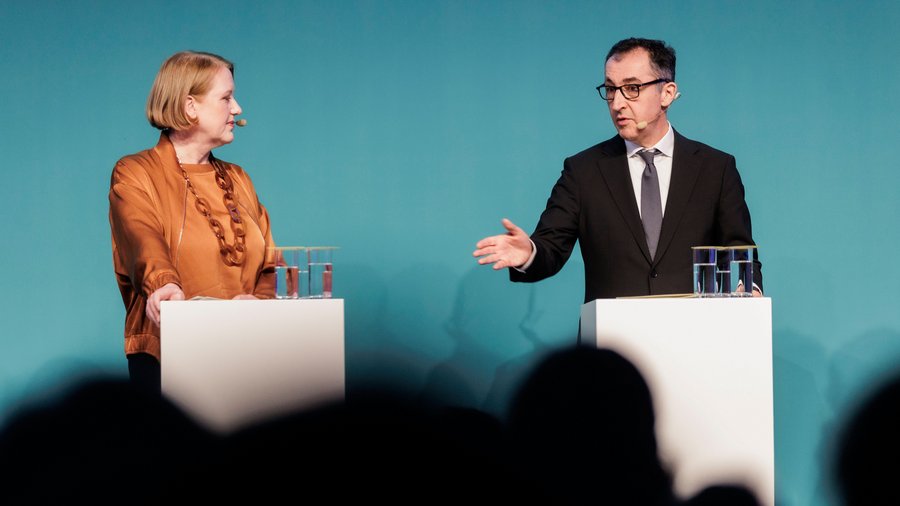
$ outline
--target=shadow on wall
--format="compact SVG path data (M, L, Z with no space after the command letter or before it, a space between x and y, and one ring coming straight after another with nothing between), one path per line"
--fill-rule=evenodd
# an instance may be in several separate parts
M554 344L569 344L566 337L555 341L538 338L538 334L548 335L545 329L553 326L570 314L571 320L564 328L577 329L580 281L578 269L538 284L511 283L505 271L496 272L488 267L473 266L455 283L447 283L447 265L417 263L408 266L394 277L405 280L405 287L388 294L388 281L378 271L353 265L342 266L342 284L336 286L336 294L345 297L347 395L352 397L357 389L384 388L405 396L424 399L440 405L479 408L502 414L511 392L526 370ZM451 352L444 359L435 360L435 351L445 349L449 343ZM434 323L448 307L451 312L437 328ZM572 301L557 296L560 290L572 291ZM428 300L412 294L427 294Z
M406 329L392 322L390 312L392 301L388 295L388 280L384 278L383 271L359 264L342 264L340 275L335 287L335 295L345 299L345 363L347 396L352 399L358 390L364 391L377 386L410 397L417 395L419 383L416 379L426 375L427 369L422 356L403 341L404 335L396 329Z
M810 490L810 504L843 504L840 489L840 482L836 480L836 457L840 450L842 430L870 396L873 388L878 388L900 370L900 334L890 329L872 330L852 339L829 353L821 344L822 340L790 331L781 330L774 333L774 358L776 427L775 438L779 489L776 495L792 502L793 492L785 487Z
M435 339L421 337L435 334L434 326L428 326L431 319L426 317L432 312L428 306L448 297L440 291L446 284L446 265L416 263L410 265L386 278L382 269L373 269L369 266L355 266L343 274L349 280L339 296L346 297L346 364L348 397L352 397L357 390L364 391L374 388L389 390L412 400L421 395L421 387L433 363ZM426 302L418 294L424 294L432 300Z
M783 499L788 504L797 504L799 495L807 493L816 498L809 504L825 504L825 491L816 487L816 482L820 477L812 454L819 443L823 421L831 417L830 407L823 395L825 388L826 353L820 341L791 330L780 329L773 331L773 362L776 465L776 497Z
M505 270L498 272L486 267L476 267L467 272L458 285L451 312L442 327L452 342L452 353L429 370L421 396L447 405L473 407L497 414L504 412L514 389L528 370L542 357L558 344L540 337L538 329L550 310L538 301L539 294L548 292L548 285L511 283ZM574 317L568 328L577 329L577 307L571 312ZM557 340L564 344L573 344L566 338Z

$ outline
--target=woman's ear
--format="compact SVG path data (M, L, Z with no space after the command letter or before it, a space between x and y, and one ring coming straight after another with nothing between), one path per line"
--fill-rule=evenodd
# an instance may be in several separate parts
M185 99L184 106L184 110L186 117L193 122L197 120L196 99L192 95L188 95Z

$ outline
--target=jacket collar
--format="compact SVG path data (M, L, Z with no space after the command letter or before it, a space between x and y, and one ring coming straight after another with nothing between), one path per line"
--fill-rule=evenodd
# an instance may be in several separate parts
M634 198L634 190L628 170L627 153L625 142L621 137L617 136L601 144L600 149L605 156L598 159L598 166L613 199L632 235L648 263L655 266L664 255L680 224L699 174L699 166L695 160L697 145L673 129L674 137L672 176L655 260L650 256L637 203Z

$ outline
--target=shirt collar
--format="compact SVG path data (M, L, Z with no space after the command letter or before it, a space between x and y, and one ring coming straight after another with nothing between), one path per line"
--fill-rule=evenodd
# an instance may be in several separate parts
M636 155L636 153L645 149L651 150L654 149L658 150L660 154L670 157L672 156L674 149L674 131L669 122L667 122L667 132L657 144L648 148L645 148L633 142L626 140L625 141L627 155L630 157Z

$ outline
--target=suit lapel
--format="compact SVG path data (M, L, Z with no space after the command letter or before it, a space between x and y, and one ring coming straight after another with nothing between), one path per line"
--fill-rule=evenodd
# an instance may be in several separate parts
M634 195L634 188L630 176L624 141L617 136L603 145L603 152L605 156L598 160L598 165L600 172L619 211L646 259L650 263L650 256L640 215ZM666 225L663 221L663 230Z
M658 244L656 263L663 257L676 232L684 214L699 175L699 164L695 163L696 148L691 142L682 136L676 131L671 178L668 196Z

